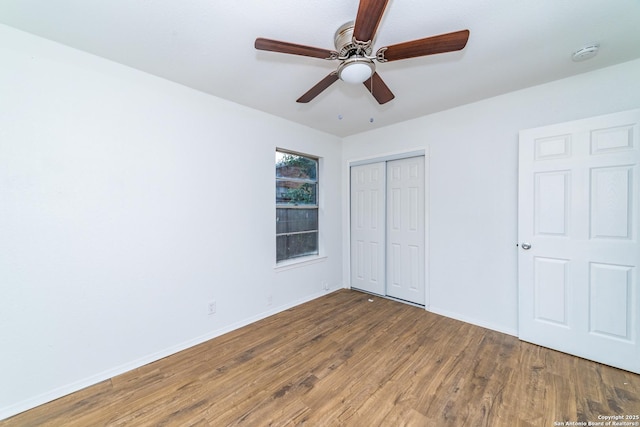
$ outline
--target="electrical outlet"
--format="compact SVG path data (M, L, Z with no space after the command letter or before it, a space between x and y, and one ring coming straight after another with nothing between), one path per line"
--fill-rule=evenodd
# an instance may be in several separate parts
M327 291L329 290L329 286L328 282L324 281L322 282L323 286L323 289Z
M267 306L271 306L273 302L273 298L272 295L269 295L267 299Z
M210 301L207 305L208 315L212 315L216 313L216 301L214 300L212 301Z

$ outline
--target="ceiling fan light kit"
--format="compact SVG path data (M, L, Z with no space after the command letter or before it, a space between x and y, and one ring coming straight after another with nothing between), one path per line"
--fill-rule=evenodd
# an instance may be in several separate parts
M337 69L338 77L343 81L350 84L361 84L370 78L375 71L375 65L369 56L371 52L371 42L362 43L354 39L353 35L355 23L352 20L339 27L334 36L334 44L338 54L338 58L341 62Z
M361 84L370 78L375 70L375 65L372 60L362 56L355 55L345 60L339 65L337 70L339 78L347 83L354 84Z
M373 41L388 0L360 0L355 22L348 22L339 27L334 36L335 51L258 37L255 42L255 49L341 61L336 70L332 72L299 98L296 102L305 103L309 102L339 79L349 84L363 84L379 104L385 104L395 97L376 71L374 59L381 63L460 50L465 47L469 37L469 30L464 30L406 42L379 48L374 56L371 56Z

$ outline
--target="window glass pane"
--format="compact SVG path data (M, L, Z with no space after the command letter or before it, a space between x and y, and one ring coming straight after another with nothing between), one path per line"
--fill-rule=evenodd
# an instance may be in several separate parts
M318 209L295 209L277 208L276 231L277 234L298 232L305 231L318 231Z
M286 181L276 180L276 203L279 204L307 205L317 205L317 184L293 181Z
M298 234L277 236L277 261L280 261L292 258L318 254L318 233L316 232Z
M276 180L276 227L277 261L318 254L318 235L319 220L318 197L318 159L313 157L280 151L276 151L275 158Z
M307 180L311 180L315 181L317 178L317 160L293 154L280 152L276 152L276 178L290 178Z

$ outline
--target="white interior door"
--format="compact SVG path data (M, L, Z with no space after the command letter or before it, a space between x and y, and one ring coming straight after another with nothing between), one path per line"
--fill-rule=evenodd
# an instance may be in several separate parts
M637 273L640 260L639 228L640 170L640 110L614 114L520 132L519 166L519 337L524 340L640 374L640 280Z
M350 253L351 261L351 287L380 295L385 295L422 305L426 302L425 280L425 156L413 157L379 162L351 167L351 212L350 216L351 226Z
M351 287L377 294L385 295L385 177L386 167L385 162L375 163L351 167Z
M387 162L387 267L386 292L388 296L423 305L425 304L425 245L424 238L425 234L424 165L424 157L413 157L404 159Z

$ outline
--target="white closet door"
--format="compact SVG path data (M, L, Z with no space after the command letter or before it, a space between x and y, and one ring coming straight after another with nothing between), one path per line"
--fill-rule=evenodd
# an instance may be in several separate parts
M519 193L519 337L524 340L640 374L640 281L638 268L640 261L639 231L640 227L640 110L625 112L520 132Z
M385 162L376 163L351 167L351 286L368 292L385 295Z
M424 157L414 157L387 162L387 279L386 294L392 297L423 305L425 304L425 218Z

